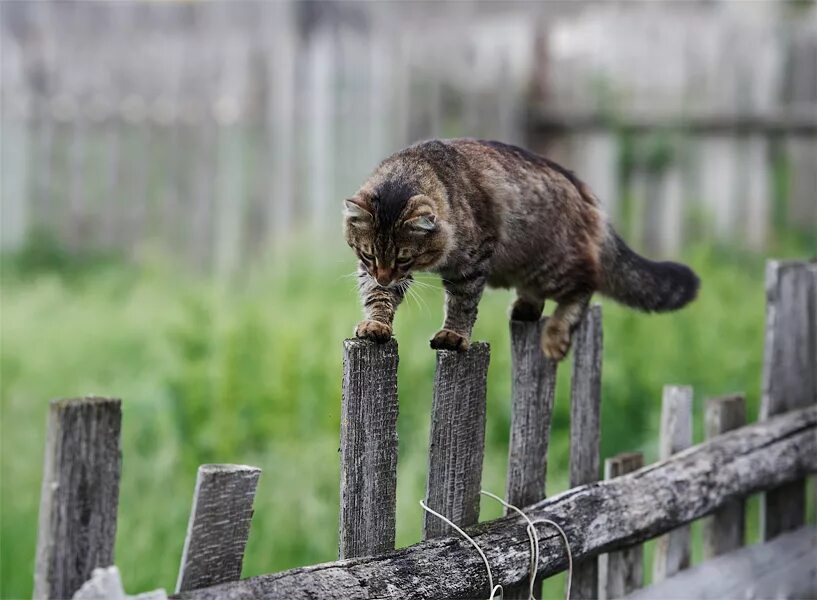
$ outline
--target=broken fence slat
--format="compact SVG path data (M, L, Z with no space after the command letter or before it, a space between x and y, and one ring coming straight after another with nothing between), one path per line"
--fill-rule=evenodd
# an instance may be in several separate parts
M214 464L199 466L193 501L176 588L177 592L191 590L240 579L245 547L249 534L253 510L253 502L261 470L255 467L241 465Z

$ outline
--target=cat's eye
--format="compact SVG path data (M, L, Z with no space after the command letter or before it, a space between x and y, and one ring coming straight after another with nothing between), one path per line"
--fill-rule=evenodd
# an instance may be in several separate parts
M412 257L405 257L401 258L398 258L396 262L398 266L404 267L409 266L412 262L413 264L414 258Z
M374 261L374 257L371 255L361 250L358 252L360 253L360 257L366 262L370 262L370 263Z

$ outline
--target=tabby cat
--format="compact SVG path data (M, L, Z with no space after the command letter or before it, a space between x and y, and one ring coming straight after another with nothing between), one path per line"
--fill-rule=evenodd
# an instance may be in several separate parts
M546 298L558 303L542 334L542 350L549 359L561 360L569 350L572 331L581 320L593 293L598 291L626 305L644 311L672 311L694 300L700 281L689 267L673 262L653 262L633 252L612 229L590 189L570 171L549 160L524 149L499 142L468 139L421 141L385 159L353 197L345 201L345 237L359 259L359 287L365 318L356 327L356 336L384 342L392 336L392 321L416 270L439 273L446 291L444 325L429 342L434 349L467 350L484 286L515 288L517 296L511 311L511 319L533 321L540 319Z

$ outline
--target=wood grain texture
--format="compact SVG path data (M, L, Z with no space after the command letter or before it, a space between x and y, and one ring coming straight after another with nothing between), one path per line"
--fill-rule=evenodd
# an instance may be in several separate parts
M547 517L563 525L576 560L634 545L707 515L734 499L817 472L817 407L808 407L730 432L666 460L614 479L577 488L527 507L526 513L535 521ZM484 564L472 546L459 536L434 538L378 557L341 561L291 570L181 594L180 598L201 600L263 598L312 599L387 598L391 599L488 598L488 587ZM529 550L523 519L515 516L508 516L468 529L475 540L485 551L496 581L508 586L519 582L527 575ZM541 547L539 570L545 577L566 569L567 557L562 538L549 525L537 525Z
M817 403L817 264L792 261L768 261L766 272L766 293L767 303L763 382L760 416L761 420L793 409ZM782 532L802 526L805 516L805 481L791 483L781 489L767 492L761 506L761 529L764 539L768 540Z
M600 420L602 357L603 351L602 310L600 305L590 307L582 322L573 335L574 348L571 387L570 458L570 488L598 481L599 475ZM572 588L572 600L591 600L598 596L598 561L594 558L574 565Z
M397 387L398 347L395 339L383 344L361 339L351 339L344 342L344 369L341 414L340 449L340 492L339 557L346 558L378 554L394 548L398 442L397 431L398 404Z
M737 499L723 506L704 521L703 537L705 558L709 558L739 549L745 542L745 499ZM706 407L705 422L707 440L723 433L744 426L746 421L745 399L742 394L708 399Z
M627 600L652 600L678 598L689 600L712 600L735 599L757 600L791 598L817 598L817 528L805 527L795 531L784 534L771 541L746 547L710 560L680 573L660 583L645 588L627 596Z
M546 358L541 349L541 333L547 319L536 322L510 321L512 364L512 404L507 477L505 500L518 507L523 507L545 498L547 455L556 381L557 363Z
M543 499L546 493L547 456L556 383L557 363L546 358L541 350L541 333L548 319L544 318L537 322L510 321L512 377L512 404L505 500L514 506L523 507ZM520 585L506 587L504 597L509 600L528 599L529 585L526 578Z
M432 408L426 504L430 508L442 514L462 528L477 523L479 515L480 489L484 449L487 372L490 356L489 344L476 342L466 352L438 351ZM423 534L425 539L449 534L451 528L435 516L425 512Z
M121 463L121 401L117 399L86 397L53 401L49 410L39 521L39 526L34 585L34 598L69 598L91 577L93 568L113 565Z
M225 464L211 464L199 466L192 505L176 587L176 591L185 591L240 579L244 554L253 514L253 502L261 470L252 466Z
M665 386L663 392L659 450L660 458L664 460L692 445L692 408L693 392L690 386ZM662 537L657 541L653 558L653 582L658 582L689 566L690 562L690 526L682 526Z
M598 557L598 593L594 596L604 600L619 598L643 585L643 547L640 543L627 548L602 555ZM639 453L623 453L609 459L605 460L605 480L610 480L635 471L643 467L643 455Z

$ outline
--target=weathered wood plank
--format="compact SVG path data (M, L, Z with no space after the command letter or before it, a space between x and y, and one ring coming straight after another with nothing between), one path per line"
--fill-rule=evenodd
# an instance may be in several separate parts
M480 489L484 448L487 372L490 356L489 344L476 342L466 352L438 351L432 408L428 476L426 502L428 507L442 514L462 528L478 522L479 513ZM423 534L425 539L449 534L451 528L432 514L425 513Z
M621 550L598 556L598 592L596 596L601 600L608 600L621 597L643 586L643 547L640 543ZM605 460L605 480L609 480L637 470L643 467L643 455L639 453L624 453Z
M398 440L397 435L398 402L397 389L398 346L394 339L384 344L358 339L345 340L344 368L340 439L341 443L339 553L340 559L381 553L394 548Z
M746 547L703 562L668 579L627 596L627 600L646 600L672 598L683 598L687 600L720 600L730 598L754 599L773 598L814 598L817 593L817 528L805 527L780 535L771 541Z
M538 322L510 321L512 364L512 404L506 491L505 497L507 502L518 507L523 507L545 498L546 462L552 412L555 393L557 362L546 359L541 349L541 333L548 319L543 319Z
M766 272L766 291L767 303L763 382L760 419L764 419L792 409L817 403L817 264L791 261L768 261ZM768 540L782 532L802 526L805 516L805 481L791 483L780 489L767 492L761 506L761 528L764 539Z
M639 543L706 515L737 498L796 479L817 471L817 407L808 407L733 431L631 474L577 488L527 507L526 512L535 522L546 517L563 525L576 560ZM229 598L347 599L352 598L428 599L439 598L488 597L487 580L483 561L468 542L457 536L430 539L407 548L376 557L335 562L250 578L241 581L182 594L180 598L202 600ZM471 528L470 533L485 552L496 580L506 586L518 583L526 576L529 550L522 518L509 516ZM539 572L547 577L567 568L567 556L561 536L548 525L537 526L540 542Z
M511 420L505 500L514 506L523 507L545 498L547 458L558 363L545 358L541 348L541 334L547 320L545 317L537 322L510 321L512 372L512 397ZM506 587L504 597L509 600L527 599L530 589L526 579L520 585Z
M692 403L693 395L692 388L688 386L665 386L663 391L660 439L660 459L665 460L674 454L687 448L692 445ZM658 582L689 566L690 562L690 526L682 526L660 538L657 542L653 559L653 581Z
M745 499L738 499L724 505L704 521L704 557L709 558L736 550L745 544ZM716 398L712 398L707 401L705 421L707 439L711 439L723 433L744 426L746 422L745 399L743 394Z
M574 358L571 385L570 458L570 488L598 481L599 472L600 420L602 357L603 352L602 313L601 306L593 305L574 334ZM571 593L574 600L590 600L598 597L598 559L593 558L574 565Z
M112 565L116 529L121 461L120 439L121 429L121 401L117 399L87 397L52 401L49 411L40 509L37 554L34 581L34 598L70 598L91 576L93 568Z
M185 540L177 582L176 591L185 591L238 580L241 575L244 552L249 534L253 511L253 502L261 470L252 466L225 464L208 464L199 467L187 533Z

